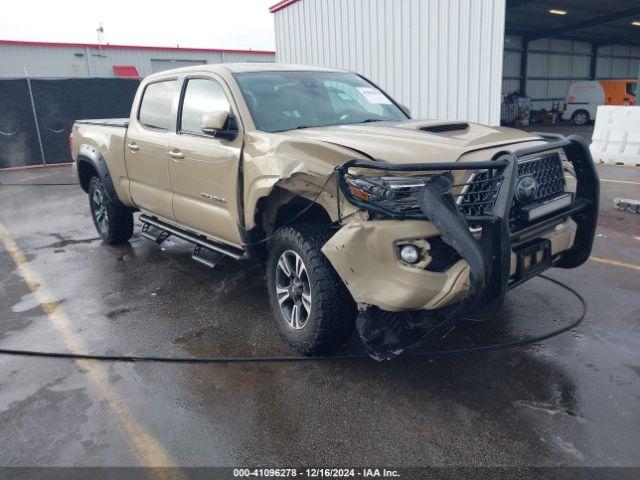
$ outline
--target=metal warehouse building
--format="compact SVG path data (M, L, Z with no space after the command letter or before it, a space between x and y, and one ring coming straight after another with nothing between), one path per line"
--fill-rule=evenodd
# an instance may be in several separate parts
M154 72L191 65L231 62L273 62L276 54L271 51L154 47L146 46L49 43L0 40L0 168L62 163L70 161L68 135L75 120L85 118L127 117L140 79Z
M23 77L27 74L32 77L118 77L137 78L146 76L152 73L172 68L202 64L233 62L273 62L276 54L272 51L215 49L114 45L110 44L54 43L0 40L0 77Z
M309 64L354 70L367 76L412 110L415 117L430 118L464 119L492 124L499 124L501 96L518 90L531 98L531 108L548 108L564 98L570 83L579 79L638 78L640 67L640 2L636 0L446 0L285 0L270 8L275 18L277 61Z

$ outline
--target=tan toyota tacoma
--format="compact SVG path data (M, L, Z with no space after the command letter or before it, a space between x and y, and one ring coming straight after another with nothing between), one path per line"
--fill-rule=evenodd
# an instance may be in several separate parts
M507 290L550 267L571 268L582 264L590 254L597 218L599 183L588 148L580 137L542 135L457 121L412 120L407 110L366 78L354 73L309 67L254 63L209 65L167 71L146 77L138 89L129 119L83 120L74 123L71 140L74 165L82 188L88 193L92 220L105 243L127 242L133 234L134 212L141 212L142 235L159 243L173 235L194 244L193 259L212 267L221 255L240 260L265 260L269 298L279 327L290 343L307 355L337 349L356 329L372 357L385 360L406 351L435 344L467 317L485 318L501 309Z

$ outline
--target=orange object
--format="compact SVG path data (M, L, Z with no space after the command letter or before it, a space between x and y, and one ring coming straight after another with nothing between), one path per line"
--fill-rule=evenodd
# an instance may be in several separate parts
M636 98L635 92L636 82L635 80L600 80L599 82L603 89L605 94L605 105L630 105L635 104Z
M612 79L608 80L580 81L572 83L569 87L563 109L563 119L570 120L577 125L584 125L595 119L597 111L597 107L601 105L613 105L622 106L637 105L635 90L638 81L630 79Z

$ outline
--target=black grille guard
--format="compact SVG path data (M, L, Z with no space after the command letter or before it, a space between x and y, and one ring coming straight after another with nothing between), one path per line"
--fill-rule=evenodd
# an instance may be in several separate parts
M570 217L577 225L573 247L554 258L553 265L562 268L575 268L589 259L597 223L599 196L599 179L588 146L582 137L575 135L566 137L550 134L537 134L548 142L544 144L520 149L514 152L505 151L497 153L488 161L406 164L391 164L376 161L355 159L346 162L337 168L338 185L341 192L349 202L364 209L386 214L391 213L356 197L352 194L344 176L353 168L363 168L381 171L430 172L435 173L418 194L418 204L425 216L437 227L445 241L451 245L470 266L470 282L468 295L436 328L423 338L442 338L465 314L486 315L501 309L507 290L516 283L512 281L510 272L512 241L531 236ZM512 205L517 177L517 159L561 148L574 169L577 185L573 200L569 206L515 232L509 230L509 213ZM477 170L481 169L493 170L503 177L494 205L488 214L470 218L463 215L454 201L451 176L446 173L453 170ZM482 226L479 240L470 232L468 224L470 220ZM418 342L422 345L428 342Z

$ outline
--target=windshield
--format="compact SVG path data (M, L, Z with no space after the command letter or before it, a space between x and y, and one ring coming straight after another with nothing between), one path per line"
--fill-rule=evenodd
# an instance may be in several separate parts
M406 120L407 116L394 104L392 100L376 87L358 75L350 73L303 71L287 71L283 72L264 72L242 73L235 75L237 81L250 110L256 127L260 130L274 132L303 128L380 121L393 121Z

